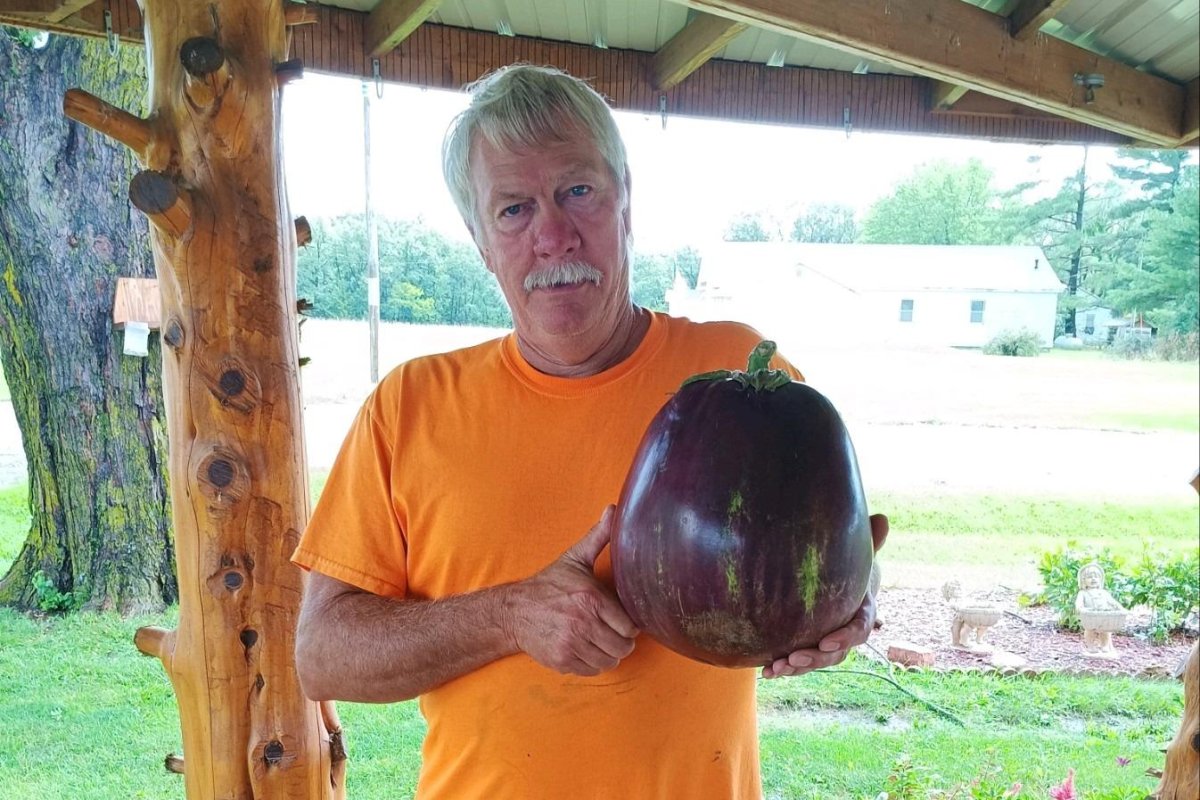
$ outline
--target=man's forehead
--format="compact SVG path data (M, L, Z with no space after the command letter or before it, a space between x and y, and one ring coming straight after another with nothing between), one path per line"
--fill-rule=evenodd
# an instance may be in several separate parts
M473 144L471 151L472 172L477 181L481 179L485 185L521 178L529 179L551 172L557 174L588 173L606 169L606 162L596 145L588 139L574 139L567 141L549 141L541 145L533 146L519 144L511 147L494 144L480 136Z

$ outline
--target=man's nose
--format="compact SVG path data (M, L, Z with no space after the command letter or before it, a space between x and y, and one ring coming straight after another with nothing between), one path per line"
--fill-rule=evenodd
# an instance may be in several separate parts
M535 222L536 226L534 245L537 257L555 259L574 254L580 243L579 233L573 219L564 209L556 204L544 204L539 207Z

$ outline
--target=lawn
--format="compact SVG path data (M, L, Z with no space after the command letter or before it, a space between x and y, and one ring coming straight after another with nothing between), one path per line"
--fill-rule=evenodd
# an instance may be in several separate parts
M1127 679L898 672L892 677L921 701L881 679L878 664L857 658L839 669L871 671L875 676L839 670L760 684L762 766L767 799L874 800L907 755L910 779L940 790L980 778L1028 787L1023 797L1041 797L1073 767L1087 798L1118 800L1141 796L1154 786L1142 771L1162 763L1159 748L1172 737L1182 711L1182 690L1176 682ZM182 797L181 779L162 770L162 757L181 748L177 714L170 684L158 663L140 656L132 645L132 633L143 624L174 626L174 613L126 620L105 613L40 618L0 609L0 784L8 797L84 800ZM1012 504L996 498L929 495L887 498L894 509L890 564L931 560L954 566L975 543L1001 561L1020 558L1068 535L1101 538L1116 551L1141 552L1141 530L1153 526L1165 548L1180 552L1195 546L1196 508L1165 509L1111 502L1096 510L1044 499ZM352 800L381 800L413 796L424 726L413 701L389 706L339 704L351 754L347 789ZM28 521L26 487L0 489L0 572L17 555ZM318 494L324 478L317 475L311 488ZM1038 535L1007 533L1037 527Z
M763 784L768 800L875 800L897 776L928 791L975 785L976 798L998 798L1017 781L1025 786L1019 797L1040 799L1074 767L1083 800L1140 800L1155 784L1143 771L1162 764L1161 747L1172 738L1182 711L1182 688L1174 681L1118 678L898 672L885 682L880 665L864 658L850 661L838 670L759 684ZM157 661L140 657L132 645L133 630L144 624L174 626L174 612L126 621L112 615L32 616L0 609L0 783L5 797L87 800L182 797L182 781L162 770L162 757L181 748L172 688ZM1074 431L1113 432L1129 441L1186 445L1189 465L1196 455L1198 366L1113 361L1093 353L1051 353L1035 359L1002 359L961 352L843 353L832 351L791 354L814 384L832 396L849 419L880 428L926 428L934 432L1055 430L1071 443ZM909 439L875 440L871 476L886 478L868 487L871 506L890 515L892 532L883 557L885 583L911 576L939 582L948 574L1030 586L1040 554L1074 541L1079 549L1106 549L1131 561L1148 551L1176 556L1197 552L1198 512L1194 494L1170 471L1167 477L1187 491L1150 498L1123 490L1081 497L1053 484L1028 492L1017 482L939 487L897 480L921 452L889 454L887 445ZM424 727L414 702L386 706L339 704L351 754L347 785L351 800L412 797ZM303 374L308 404L350 400L362 388L335 370L360 369L364 348L346 343L362 332L348 324L314 320L305 329L305 350L317 356ZM0 574L16 558L28 528L28 488L21 485L0 489ZM382 363L492 335L489 331L454 331L455 341L403 326L384 326ZM318 496L326 475L316 470L310 488Z
M1085 798L1141 797L1155 785L1143 770L1162 764L1158 748L1171 739L1182 711L1181 688L1176 682L1048 676L1033 678L953 673L896 673L894 679L918 700L878 677L844 671L881 669L859 658L834 671L760 684L762 767L767 798L875 799L903 754L932 788L949 788L982 775L1007 787L1018 780L1027 788L1022 797L1041 798L1074 767ZM174 626L173 613L125 620L107 613L40 619L0 609L0 781L5 797L51 800L119 800L182 797L181 779L162 770L162 757L181 748L172 688L157 661L140 656L131 644L134 630L144 624ZM387 706L338 704L349 746L348 790L351 800L394 800L412 797L424 727L413 701Z

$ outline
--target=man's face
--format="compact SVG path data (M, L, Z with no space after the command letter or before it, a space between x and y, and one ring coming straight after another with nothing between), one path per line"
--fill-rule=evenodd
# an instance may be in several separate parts
M470 158L479 220L475 238L487 268L495 275L511 309L518 336L545 352L559 352L565 346L575 353L608 340L630 307L627 244L629 232L628 186L617 182L591 138L581 132L564 142L554 142L535 149L514 151L497 148L480 137L473 144Z

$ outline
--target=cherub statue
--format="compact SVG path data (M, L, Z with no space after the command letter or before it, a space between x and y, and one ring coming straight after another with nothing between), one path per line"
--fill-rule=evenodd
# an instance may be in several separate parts
M963 599L961 583L952 579L943 586L943 597L955 612L951 627L952 644L955 648L978 652L990 652L994 649L985 641L986 631L999 620L1004 611L989 603Z
M1100 563L1092 562L1080 568L1077 575L1079 591L1076 597L1075 606L1084 630L1084 646L1089 655L1112 658L1117 657L1112 642L1112 633L1123 630L1127 612L1105 588L1105 575Z

